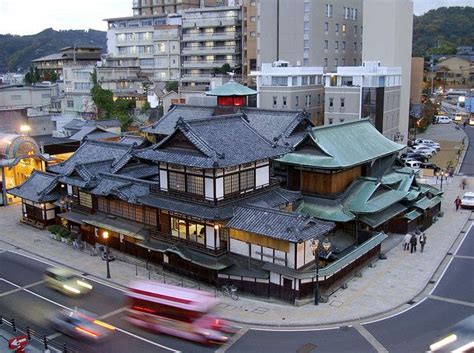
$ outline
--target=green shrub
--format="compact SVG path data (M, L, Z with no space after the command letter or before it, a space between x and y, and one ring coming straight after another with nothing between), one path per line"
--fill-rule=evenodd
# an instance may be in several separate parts
M55 224L53 225L52 225L48 227L48 231L55 235L58 234L61 228L61 227Z

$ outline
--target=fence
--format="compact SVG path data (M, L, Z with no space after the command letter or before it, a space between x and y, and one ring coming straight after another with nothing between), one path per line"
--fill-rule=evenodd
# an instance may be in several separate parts
M5 319L0 313L0 330L5 332L12 337L22 334L26 335L31 346L35 347L38 352L44 351L48 351L52 353L78 353L81 351L75 348L67 346L66 344L55 339L53 340L49 340L46 334L32 329L28 326L22 327L12 318L9 320ZM35 351L30 349L33 353Z

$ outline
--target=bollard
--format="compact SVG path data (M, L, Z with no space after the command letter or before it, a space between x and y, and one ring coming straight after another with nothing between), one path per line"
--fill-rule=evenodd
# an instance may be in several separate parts
M166 283L166 280L165 273L163 273L163 282Z
M151 277L151 272L149 268L148 270L148 278L150 281Z
M135 265L136 269L136 276L138 276L138 266L139 265L135 264L136 266Z
M0 316L0 325L4 324L3 323L3 318L1 314Z
M44 349L47 350L48 348L47 337L48 336L44 335L43 340L44 345Z
M63 353L67 353L67 347L65 342L63 345Z
M16 326L15 321L12 317L11 322L13 331L16 332Z
M31 341L31 332L29 326L26 326L26 334L28 338L29 341Z
M182 276L181 279L181 286L184 287L184 282Z

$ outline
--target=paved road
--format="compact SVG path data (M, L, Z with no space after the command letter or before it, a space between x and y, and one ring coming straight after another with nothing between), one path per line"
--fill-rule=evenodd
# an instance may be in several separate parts
M463 162L462 166L459 172L469 176L474 176L474 127L472 126L466 126L465 131L468 136L470 143Z
M393 317L376 322L368 323L352 327L342 327L338 329L294 332L273 330L261 330L251 329L236 342L228 351L233 353L266 351L273 352L370 352L384 349L390 352L410 353L427 351L431 343L441 336L448 334L449 328L470 315L474 315L474 282L471 275L474 271L474 226L465 237L461 246L454 255L444 274L429 297L406 311Z
M118 289L98 283L94 283L94 290L87 296L80 298L71 298L63 295L47 287L42 280L42 276L47 265L43 263L9 251L0 252L0 314L6 319L14 318L18 326L23 328L29 325L34 330L50 337L53 344L57 343L61 348L65 342L68 347L80 352L95 353L117 353L124 352L131 353L135 352L139 353L150 352L167 353L176 351L187 352L213 352L216 347L207 347L169 336L144 331L131 325L125 321L123 312L125 308L122 292ZM62 307L74 308L76 306L99 315L104 321L117 327L114 337L101 344L87 345L57 333L49 324L48 318L55 313Z

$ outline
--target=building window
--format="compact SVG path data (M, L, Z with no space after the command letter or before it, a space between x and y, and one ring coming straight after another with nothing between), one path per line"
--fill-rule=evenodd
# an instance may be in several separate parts
M328 40L325 40L324 45L324 49L328 49Z
M250 6L255 7L256 5L256 0L251 0L250 5Z
M352 43L354 44L354 51L357 51L357 42Z
M324 67L327 68L328 66L328 59L326 58L324 58Z
M168 172L168 177L169 189L174 190L181 191L185 192L185 175L181 173L172 172Z
M304 48L309 48L309 40L304 40Z
M316 77L314 76L310 76L310 85L314 85L316 82Z
M309 21L304 21L304 33L309 33Z
M326 4L325 7L325 16L328 17L332 17L333 5L330 4Z
M329 118L328 121L328 122L331 126L333 123L333 118Z
M306 76L302 76L302 85L308 85L308 77Z
M288 86L288 78L286 77L272 77L272 86Z
M297 108L299 104L299 96L295 96L295 107Z
M72 100L67 100L67 108L74 108L74 101Z
M354 34L357 34L357 25L355 25L354 28Z
M335 32L338 33L339 31L339 25L337 22L335 25Z
M186 239L186 221L175 217L171 217L171 235L182 239Z
M346 24L342 24L342 32L345 33L346 33Z
M338 58L335 58L334 61L334 66L337 67L338 67Z
M356 9L354 9L353 16L353 20L357 21L358 17L358 10Z
M292 86L297 86L297 77L292 77Z
M355 59L353 59L353 66L357 66L357 60Z
M342 50L345 50L346 48L346 43L344 40L342 43Z
M197 176L188 174L186 178L187 185L187 189L186 191L190 193L203 196L204 194L204 180L202 176Z
M205 225L190 221L189 220L188 227L189 240L202 244L205 244Z
M240 190L243 191L247 190L252 189L255 187L255 176L253 168L252 170L245 171L240 173Z
M349 9L348 7L344 7L344 17L345 19L349 19Z
M303 66L309 66L309 59L308 58L304 58L303 61Z
M345 66L345 58L342 58L342 66Z
M329 98L329 106L331 109L334 105L334 98Z
M282 97L282 102L283 108L286 108L287 106L287 97L285 96Z
M335 48L336 50L339 49L339 42L337 41L335 41Z
M273 96L273 107L275 108L277 105L277 97L275 96Z
M251 31L250 34L251 37L256 37L256 32L255 31Z
M320 105L321 103L321 94L318 94L317 97L317 104Z
M340 107L343 108L345 107L345 98L340 98Z
M250 19L251 22L256 22L256 16L251 16Z
M238 192L239 190L239 175L237 172L236 174L228 175L224 177L224 195L230 195ZM275 99L276 101L276 96Z
M327 22L324 23L324 28L325 32L328 32L329 30L329 23Z
M305 2L304 5L304 12L309 12L310 10L310 4L309 2Z

